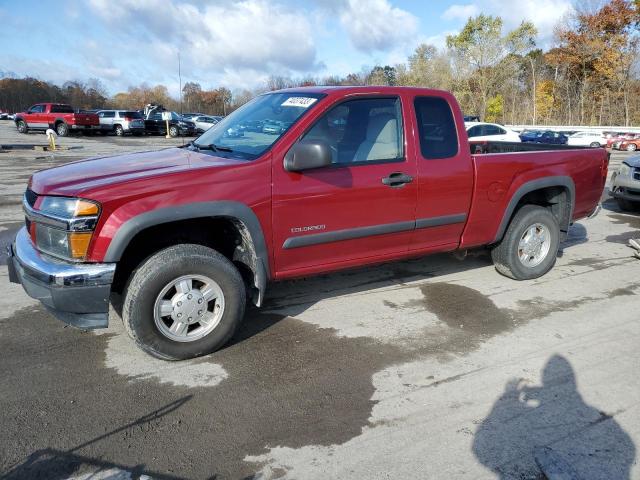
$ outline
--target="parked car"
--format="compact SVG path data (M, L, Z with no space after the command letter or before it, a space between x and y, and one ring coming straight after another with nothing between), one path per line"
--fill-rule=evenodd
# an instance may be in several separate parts
M559 132L549 130L543 131L537 130L535 131L526 131L520 134L521 141L524 142L536 143L553 144L562 145L567 144L567 136Z
M578 132L572 135L568 139L567 144L573 146L587 146L595 148L605 146L607 142L602 132L595 132L588 131L584 132Z
M118 136L122 136L128 133L135 135L142 135L145 131L145 123L142 115L139 111L121 110L101 110L97 113L100 122L101 130L106 133L113 132Z
M212 116L201 115L197 116L191 117L191 121L193 121L195 125L196 133L202 133L210 128L219 122L219 120Z
M94 113L74 113L74 109L70 106L66 104L52 103L40 103L32 106L26 112L16 113L14 121L18 132L22 133L26 133L30 130L35 130L44 131L50 128L55 130L57 134L62 137L67 136L70 131L86 131L84 132L97 131L101 128L98 116Z
M640 137L634 137L636 138L623 140L619 145L618 149L620 150L633 151L637 151L640 146Z
M285 128L281 121L273 120L268 120L263 123L262 132L263 133L277 135L281 134L285 129Z
M464 121L465 123L470 122L480 122L480 118L479 116L471 115L465 115L464 117Z
M183 119L180 115L175 112L171 112L171 118L169 121L169 134L171 137L184 136L193 136L196 132L196 127L193 121ZM144 121L145 127L145 132L153 134L158 134L167 135L167 125L166 121L162 119L162 111L156 109L151 111Z
M182 116L182 118L187 120L191 120L195 117L203 116L207 114L201 113L184 113L180 115Z
M616 199L619 206L622 210L637 210L640 206L640 156L636 155L625 159L618 170L612 174L610 194Z
M37 172L30 178L23 203L27 221L9 250L9 276L63 321L82 328L106 328L111 292L123 293L122 319L130 336L148 353L164 359L184 359L211 353L228 342L242 321L248 296L260 307L269 282L422 255L488 246L499 273L517 280L540 278L554 266L559 246L572 222L596 214L607 175L608 153L602 149L569 149L547 144L539 153L524 144L485 141L483 145L497 153L471 154L461 111L453 94L428 88L376 87L312 87L272 92L258 96L185 147L80 161ZM245 131L243 139L225 135L229 128L248 122L269 120L292 124L284 135Z
M0 120L8 120L9 118L9 113L4 111L0 111Z
M468 136L470 140L477 141L489 140L490 141L517 142L522 142L518 134L518 133L501 125L490 123L467 122L465 124Z

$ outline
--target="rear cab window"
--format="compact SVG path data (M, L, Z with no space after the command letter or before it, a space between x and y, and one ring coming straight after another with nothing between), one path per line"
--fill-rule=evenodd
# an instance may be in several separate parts
M72 107L68 105L52 105L51 108L50 112L53 113L74 113L74 111Z
M419 136L420 148L423 159L442 159L454 157L458 154L459 146L456 124L450 105L444 98L433 96L419 96L414 99L414 104Z

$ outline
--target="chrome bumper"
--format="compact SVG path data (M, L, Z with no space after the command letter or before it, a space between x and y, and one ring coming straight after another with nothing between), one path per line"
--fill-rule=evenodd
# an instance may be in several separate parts
M49 311L62 321L79 328L106 328L108 323L109 298L116 265L112 263L108 264L83 264L66 262L43 255L34 248L26 229L23 227L17 234L15 241L9 248L8 255L9 277L11 282L21 284L28 295L42 302Z

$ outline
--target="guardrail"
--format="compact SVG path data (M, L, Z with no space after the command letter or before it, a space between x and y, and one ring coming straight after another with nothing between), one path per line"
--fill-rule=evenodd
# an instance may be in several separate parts
M557 125L549 126L551 125L504 125L507 127L515 131L519 132L523 130L539 130L562 131L599 132L612 132L635 133L640 133L640 127L609 126L578 126L574 125L570 126L564 125L561 126Z

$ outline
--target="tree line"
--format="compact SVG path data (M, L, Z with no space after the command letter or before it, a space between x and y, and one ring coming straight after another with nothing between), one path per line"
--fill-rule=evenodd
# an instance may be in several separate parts
M32 78L0 80L0 109L18 112L39 101L69 102L77 108L139 108L149 103L161 104L171 110L226 115L262 92L292 87L320 85L403 85L443 89L454 92L466 115L478 115L483 120L509 124L632 125L640 123L640 74L638 61L640 57L640 0L610 0L593 7L591 2L578 2L573 12L556 25L552 46L545 50L536 45L537 31L532 22L524 22L514 30L506 31L501 17L481 14L470 18L459 33L447 36L444 49L427 44L419 44L404 64L379 65L343 76L293 78L285 76L272 76L258 89L232 91L225 87L205 89L198 83L188 81L183 87L181 101L172 97L165 86L143 84L109 96L99 80L91 79L85 83L74 81L58 86Z

